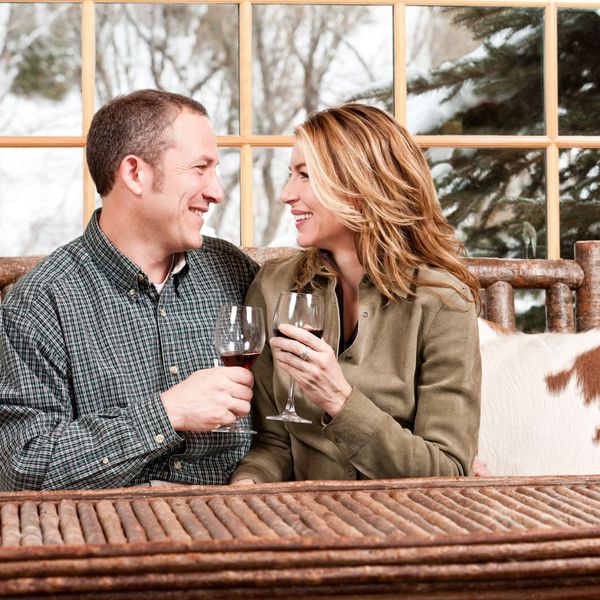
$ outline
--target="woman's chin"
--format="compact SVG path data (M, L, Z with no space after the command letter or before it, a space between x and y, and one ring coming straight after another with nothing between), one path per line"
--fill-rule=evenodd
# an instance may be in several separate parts
M296 241L297 245L302 248L308 248L315 247L316 245L314 237L310 237L306 235L303 235L303 232L300 232L297 236Z

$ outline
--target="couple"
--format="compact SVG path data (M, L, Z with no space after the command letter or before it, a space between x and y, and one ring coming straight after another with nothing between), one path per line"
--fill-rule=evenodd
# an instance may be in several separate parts
M106 488L154 483L199 484L247 483L296 479L347 479L469 474L477 440L479 417L480 369L475 304L479 287L459 258L460 247L442 215L426 161L410 136L386 113L367 106L349 105L316 113L297 128L288 181L281 196L297 220L298 244L307 250L258 269L243 252L223 241L200 234L208 206L223 200L216 168L219 161L215 135L203 106L190 98L155 90L144 90L114 99L95 114L88 136L87 163L102 202L81 237L61 248L19 281L2 306L0 337L0 489ZM281 289L314 291L324 296L326 305L325 341L295 327L268 343L252 373L240 367L214 367L213 328L219 308L227 303L263 306L269 324ZM300 411L310 411L312 425L267 421L265 417L284 408L288 375L296 378ZM209 432L251 412L258 433L249 452L250 436Z

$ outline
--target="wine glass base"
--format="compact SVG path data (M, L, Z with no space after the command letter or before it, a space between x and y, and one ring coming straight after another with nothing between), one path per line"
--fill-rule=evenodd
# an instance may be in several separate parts
M312 421L304 418L295 413L289 412L284 412L278 415L267 416L266 419L279 421L299 423L307 424L311 424Z
M241 428L241 427L233 425L228 426L223 426L216 429L211 430L211 432L220 433L234 433L253 434L257 434L257 431L250 429Z

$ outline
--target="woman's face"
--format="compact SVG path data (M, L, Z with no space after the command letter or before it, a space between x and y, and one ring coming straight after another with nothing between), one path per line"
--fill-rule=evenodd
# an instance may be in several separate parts
M290 162L290 175L281 195L281 201L289 206L295 221L297 232L297 243L303 247L316 247L333 252L343 248L354 248L354 233L344 225L334 213L321 204L314 192L311 184L302 152L295 146L293 150Z

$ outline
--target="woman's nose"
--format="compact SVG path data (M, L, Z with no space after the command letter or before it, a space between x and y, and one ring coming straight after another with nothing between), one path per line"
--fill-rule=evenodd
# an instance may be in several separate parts
M294 187L293 183L290 179L286 184L283 189L280 197L280 201L285 204L290 204L295 202L299 199Z

